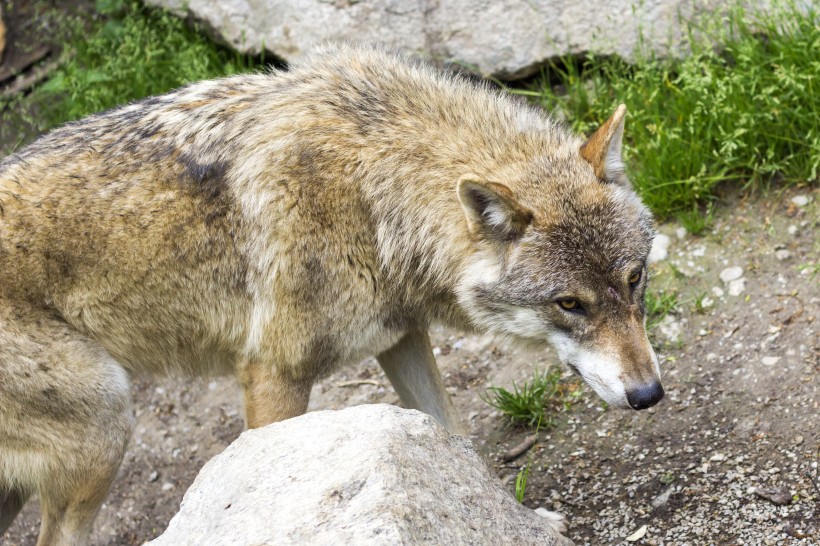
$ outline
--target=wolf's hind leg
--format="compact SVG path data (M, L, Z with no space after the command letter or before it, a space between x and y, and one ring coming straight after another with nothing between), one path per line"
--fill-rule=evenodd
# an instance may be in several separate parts
M61 480L57 487L47 486L40 490L40 498L42 510L42 521L37 546L81 546L87 544L92 530L92 525L100 506L104 501L121 460L121 454L114 452L87 465L84 470L89 473L80 476L76 472L72 475L55 477L54 481Z
M0 299L0 490L38 492L43 513L38 546L78 546L88 544L92 523L116 473L127 445L132 423L128 376L103 348L48 312ZM23 498L12 499L7 495L2 508L2 521L10 520Z
M0 486L0 538L10 526L16 516L22 508L26 501L27 496L18 490L14 489L4 491L1 483Z
M415 331L407 334L393 347L378 355L377 359L403 402L408 408L417 409L432 416L450 431L459 434L464 433L460 419L445 388L433 354L427 331Z

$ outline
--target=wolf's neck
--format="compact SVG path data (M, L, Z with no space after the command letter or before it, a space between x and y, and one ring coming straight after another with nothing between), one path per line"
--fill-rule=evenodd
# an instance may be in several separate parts
M364 192L373 216L378 254L382 271L396 297L407 303L411 311L421 315L429 322L442 322L456 326L466 327L463 317L457 305L457 290L465 262L472 251L465 218L456 194L456 178L449 183L409 175L401 179L383 180L375 184L365 184Z

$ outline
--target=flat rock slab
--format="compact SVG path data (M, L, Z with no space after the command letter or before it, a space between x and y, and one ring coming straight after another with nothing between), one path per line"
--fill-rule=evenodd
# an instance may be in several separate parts
M516 502L487 468L467 439L450 434L424 413L380 404L359 406L337 411L314 412L260 429L246 431L221 454L207 462L184 497L179 513L171 520L168 529L150 546L176 546L202 544L234 546L253 545L366 544L370 545L461 544L572 545L571 541L558 535L545 520Z
M148 4L164 7L182 16L199 21L214 38L243 53L258 54L266 50L289 62L296 60L313 47L328 41L352 41L387 44L430 56L439 61L463 64L480 74L505 79L517 79L535 73L547 60L569 54L588 52L632 58L637 49L646 48L656 54L665 55L686 49L686 22L725 8L729 0L706 2L698 0L590 0L583 2L564 0L378 0L268 0L264 2L250 2L246 0L147 0Z

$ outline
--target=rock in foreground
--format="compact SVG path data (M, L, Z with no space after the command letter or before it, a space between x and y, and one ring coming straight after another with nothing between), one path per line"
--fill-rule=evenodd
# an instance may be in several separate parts
M516 503L478 456L467 439L449 434L428 415L387 405L365 405L338 411L320 411L244 433L233 444L206 464L183 499L181 508L166 530L151 546L213 545L358 544L378 545L415 544L468 544L567 545L573 543L554 532L542 517Z

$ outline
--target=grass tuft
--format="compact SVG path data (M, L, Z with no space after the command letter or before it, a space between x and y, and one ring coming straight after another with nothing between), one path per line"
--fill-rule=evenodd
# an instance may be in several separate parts
M528 461L519 471L516 476L515 485L515 498L518 503L523 503L526 492L530 469L530 462Z
M555 368L548 371L539 372L535 370L531 381L524 382L520 387L514 382L511 391L498 387L489 387L484 397L484 401L511 419L513 424L529 427L549 428L554 425L554 417L557 412L568 407L576 397L580 395L579 384L561 382L561 373L559 369Z
M247 58L217 46L195 28L188 27L183 20L165 11L146 7L140 2L129 0L97 0L98 17L92 22L75 19L62 22L59 32L64 33L64 61L49 79L28 94L0 100L0 131L16 131L16 134L0 134L0 141L21 145L34 136L60 124L148 96L163 93L193 81L235 74L259 66Z
M647 292L645 299L647 321L646 330L651 333L663 320L668 315L676 310L678 305L678 297L677 292L664 290L656 292Z
M820 54L820 13L807 3L780 3L766 13L756 12L751 23L738 8L709 27L691 29L692 54L683 59L662 60L647 55L631 65L617 58L586 57L579 63L570 59L553 64L536 87L536 100L550 111L557 111L578 131L590 133L609 117L619 103L624 102L629 110L624 153L630 167L633 181L646 203L661 217L678 216L694 234L708 227L710 215L700 212L714 200L717 186L723 183L737 184L748 190L764 188L773 181L789 183L816 181L820 175ZM711 45L715 42L724 44L719 52Z

